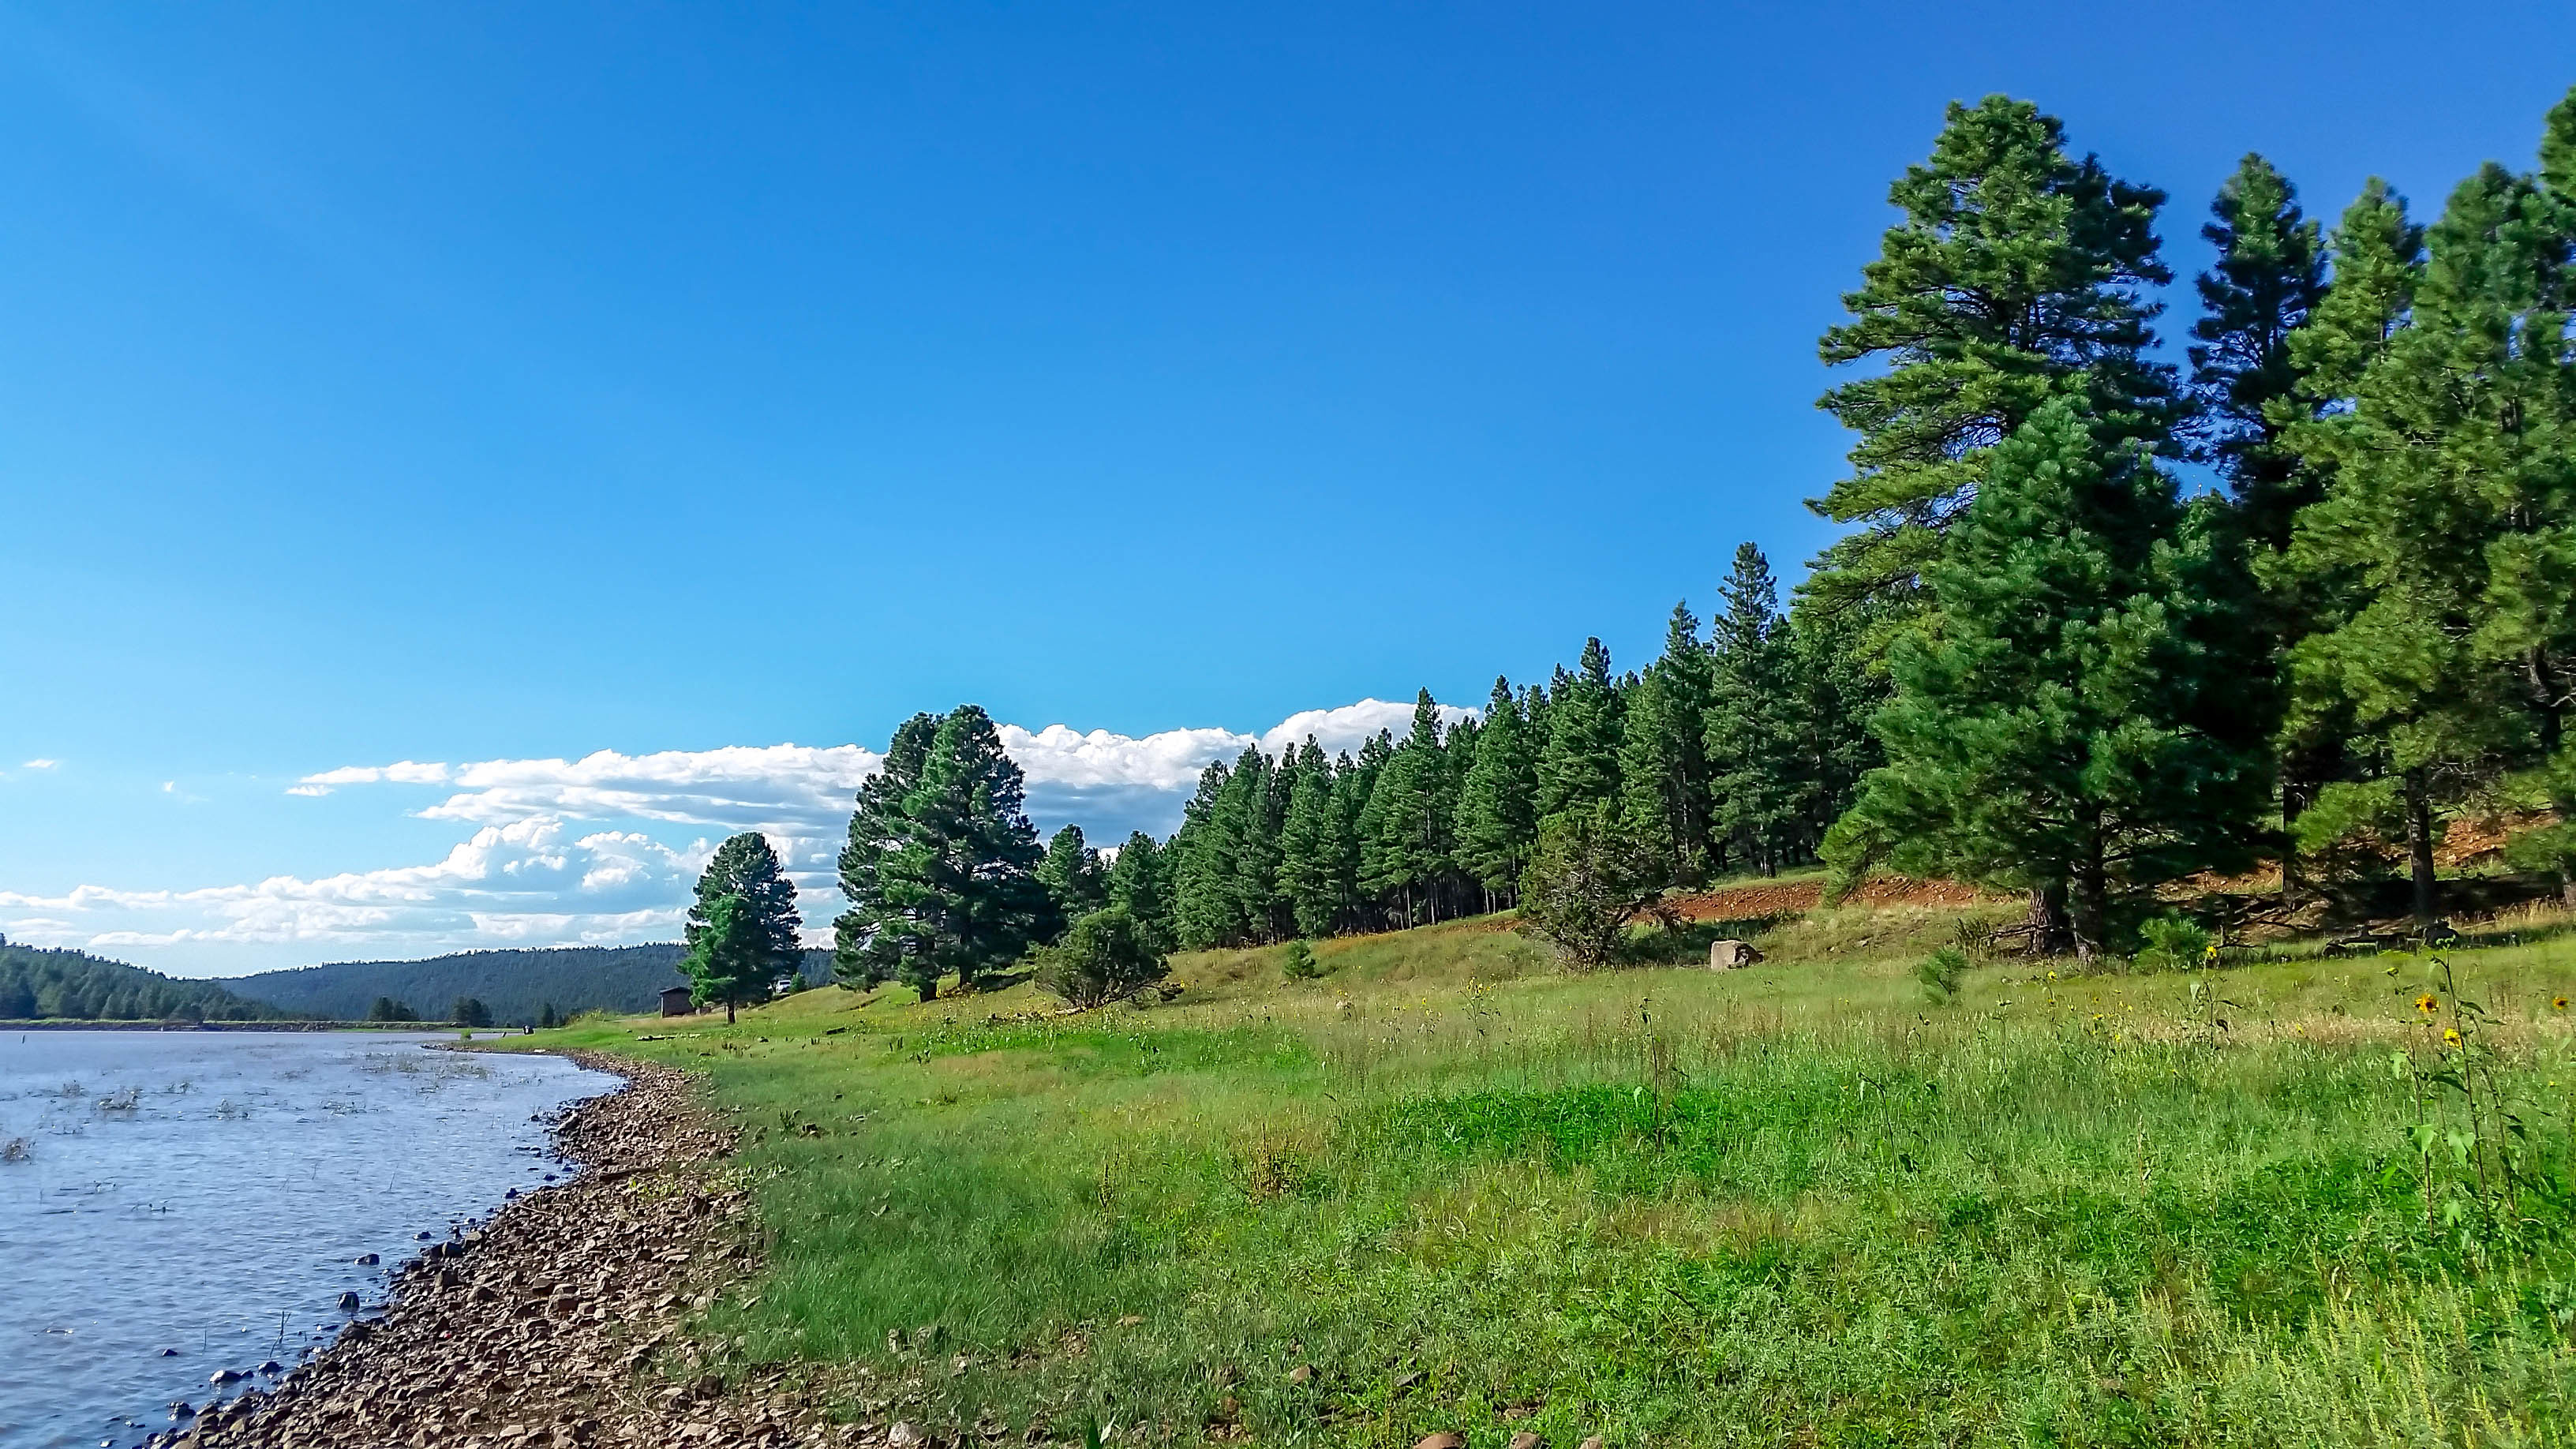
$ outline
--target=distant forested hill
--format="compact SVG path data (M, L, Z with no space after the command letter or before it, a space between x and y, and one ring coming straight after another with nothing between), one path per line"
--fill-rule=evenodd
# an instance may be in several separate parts
M535 1023L548 1003L564 1014L596 1009L638 1013L656 1007L660 990L684 982L679 966L683 948L675 942L632 946L494 950L458 953L421 960L332 963L231 979L222 983L240 995L306 1015L341 1020L362 1020L379 997L390 998L431 1020L444 1020L459 997L478 998L501 1024ZM807 951L806 979L830 980L829 951Z
M220 982L175 979L146 969L74 951L0 945L0 1020L57 1019L151 1021L175 1019L240 1021L282 1019L296 1014L277 1006L236 996Z

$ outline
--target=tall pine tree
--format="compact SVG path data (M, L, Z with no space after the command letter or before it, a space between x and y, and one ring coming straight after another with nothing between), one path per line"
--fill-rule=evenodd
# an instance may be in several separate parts
M1939 635L1901 637L1890 663L1898 692L1877 720L1888 758L1828 841L1828 857L1847 881L1875 855L1910 873L2032 889L2052 930L2061 902L2072 946L2088 959L2111 948L2118 910L2166 881L2203 870L2248 862L2270 783L2259 723L2230 713L2253 648L2245 623L2222 606L2231 536L2210 506L2183 508L2173 484L2134 447L2098 440L2072 399L2050 403L1994 451L1980 488L1931 573L1944 605Z
M1609 653L1597 637L1586 641L1579 672L1568 674L1560 668L1547 705L1547 732L1539 763L1539 814L1542 820L1576 809L1612 809L1618 800L1620 724Z
M2248 154L2222 188L2200 234L2218 250L2216 263L2195 280L2204 313L2192 327L2191 392L2199 411L2192 430L2197 452L2229 481L2251 541L2272 552L2286 546L2294 513L2315 498L2314 481L2283 437L2299 415L2300 374L2289 341L2326 294L2325 258L2316 223L2303 217L2293 186L2260 154Z
M726 896L739 899L741 920L736 929L748 931L756 942L761 987L799 974L803 959L801 928L794 885L763 833L745 831L727 839L714 852L695 889L695 900L688 913L683 940L693 949L711 924L713 902Z
M1505 679L1497 676L1476 742L1475 756L1462 782L1456 825L1458 863L1484 890L1488 909L1513 897L1536 836L1536 765L1526 713Z
M1706 725L1706 752L1712 766L1717 828L1732 852L1742 863L1773 875L1800 843L1802 819L1796 722L1797 697L1791 655L1778 610L1776 581L1761 550L1749 541L1740 545L1721 590L1724 606L1713 627L1712 649L1714 681Z
M2459 186L2427 237L2428 251L2407 325L2388 332L2362 368L2350 408L2295 433L2332 471L2328 496L2300 517L2285 566L2328 600L2325 623L2292 651L2292 682L2298 710L2344 721L2363 778L2328 785L2300 831L2312 846L2341 828L2389 819L2405 840L2417 919L2429 925L2436 911L2434 853L2443 808L2525 761L2553 759L2563 747L2565 711L2576 687L2576 369L2567 335L2570 210L2545 180L2490 165ZM2575 141L2576 95L2552 113L2542 175ZM2562 888L2576 901L2576 853L2560 863Z
M893 773L898 755L911 784L897 799L886 790L863 790L843 859L843 886L853 905L842 919L843 937L835 959L855 961L862 976L887 968L930 1000L945 975L956 974L960 990L973 990L979 972L1015 959L1040 940L1054 918L1051 902L1035 871L1044 853L1024 812L1025 778L1002 748L997 729L981 707L965 704L938 721L926 742L919 738L915 720L890 748L887 769Z
M2135 440L2163 447L2182 412L2170 367L2151 360L2151 289L2170 281L2152 225L2164 193L2115 179L2092 157L2070 159L2059 120L1999 94L1972 106L1953 102L1928 163L1912 167L1892 186L1889 200L1905 214L1844 304L1853 319L1826 332L1819 353L1828 364L1878 363L1882 371L1827 392L1820 404L1860 436L1849 455L1854 472L1810 505L1829 518L1865 527L1827 550L1810 585L1836 607L1869 595L1896 601L1895 621L1924 606L1921 574L1939 555L1940 535L1977 491L1991 449L2054 397L2077 398L2107 444Z

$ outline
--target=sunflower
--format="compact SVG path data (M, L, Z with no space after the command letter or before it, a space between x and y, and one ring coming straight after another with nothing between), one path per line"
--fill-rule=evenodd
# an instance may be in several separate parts
M2462 1038L2457 1028L2444 1028L2443 1039L2446 1044L2457 1044Z
M2435 1010L2438 1004L2437 999L2434 995L2427 993L2418 997L2415 1004L2420 1012L2429 1015Z
M2569 1007L2569 998L2562 994L2553 998L2552 1004L2553 1010L2564 1013Z

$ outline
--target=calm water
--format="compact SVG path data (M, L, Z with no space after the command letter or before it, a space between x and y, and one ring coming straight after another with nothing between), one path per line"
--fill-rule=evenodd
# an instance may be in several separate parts
M219 1394L209 1376L274 1360L289 1366L347 1317L334 1306L344 1291L378 1304L389 1272L435 1235L566 1169L545 1155L546 1134L531 1116L613 1088L615 1080L560 1059L427 1051L423 1038L365 1034L63 1031L0 1035L0 1446L127 1445L170 1423L173 1399L203 1407ZM380 1255L382 1267L356 1266L365 1253Z

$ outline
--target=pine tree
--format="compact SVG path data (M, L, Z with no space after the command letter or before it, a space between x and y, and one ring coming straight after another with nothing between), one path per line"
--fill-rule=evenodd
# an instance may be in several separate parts
M1816 605L1813 595L1802 591L1791 605L1785 625L1792 681L1789 716L1794 743L1795 821L1791 836L1801 856L1814 856L1832 824L1855 803L1861 780L1885 759L1871 721L1891 692L1885 671L1874 668L1862 644L1877 632L1868 606L1837 609Z
M998 731L981 707L965 704L941 719L923 740L916 716L889 751L885 773L910 777L910 787L898 798L886 790L863 789L843 859L843 884L852 904L836 959L858 962L857 974L896 974L927 1000L935 997L941 977L954 972L961 990L972 990L978 973L1014 959L1043 937L1054 914L1044 886L1035 874L1044 853L1024 812L1025 778L1001 747Z
M1698 883L1708 875L1712 783L1704 745L1712 688L1711 657L1687 604L1677 604L1670 617L1664 654L1641 676L1623 711L1619 771L1621 792L1620 825L1670 884Z
M893 904L880 869L910 839L911 823L905 812L905 799L917 785L939 724L938 715L917 712L896 730L878 772L862 784L838 865L841 888L850 906L835 922L834 974L853 989L869 989L901 973L904 954L917 943L910 933L889 928L902 908Z
M2169 879L2247 863L2269 785L2259 723L2231 716L2230 703L2254 651L2245 623L2218 605L2231 537L2210 506L2182 508L2172 482L2131 448L2101 443L2071 400L2052 402L1995 450L1976 497L1947 541L1931 579L1944 605L1940 635L1901 637L1890 661L1898 693L1877 720L1889 761L1869 776L1862 800L1828 838L1828 857L1846 881L1875 854L1906 872L2032 889L2043 902L2065 901L2075 949L2089 959L2109 949L2116 911Z
M1175 938L1170 920L1167 850L1150 835L1140 830L1133 831L1106 868L1103 891L1107 905L1126 912L1167 948Z
M1475 756L1463 780L1456 818L1457 862L1485 889L1489 910L1498 896L1514 896L1536 836L1536 767L1526 715L1505 678L1497 676L1477 739Z
M1130 996L1169 975L1165 955L1155 935L1122 908L1112 906L1088 913L1073 923L1063 941L1040 954L1036 976L1038 985L1075 1007L1090 1008Z
M1277 876L1280 859L1279 832L1286 806L1280 792L1280 772L1256 746L1238 760L1227 805L1237 821L1236 877L1233 892L1237 940L1265 943L1282 937Z
M1234 892L1237 875L1239 821L1226 805L1234 771L1221 759L1203 768L1195 795L1185 804L1183 824L1174 836L1169 854L1172 923L1177 940L1188 949L1208 949L1231 940L1237 927Z
M2366 777L2327 785L2299 834L2311 846L2346 825L2394 815L2406 840L2418 922L2434 920L2434 852L2441 810L2522 761L2554 757L2564 745L2563 713L2576 683L2576 367L2567 334L2570 210L2543 180L2489 165L2458 187L2433 228L2408 325L2387 332L2363 367L2349 409L2294 431L2294 438L2332 467L2328 496L2300 516L2285 567L2327 600L2325 623L2292 651L2293 706L2302 717L2331 716L2351 730L2347 743ZM2552 115L2543 175L2576 127L2576 93ZM2576 901L2576 869L2562 869L2562 888Z
M1346 904L1342 867L1346 851L1341 814L1334 800L1334 776L1317 743L1310 735L1301 752L1287 815L1282 827L1278 883L1297 933L1308 937L1330 935Z
M683 938L691 947L706 928L712 901L728 895L739 897L762 944L764 980L778 980L801 972L803 960L802 923L797 909L795 885L785 876L780 860L762 833L745 831L728 838L715 851L697 883Z
M1050 839L1045 856L1037 867L1037 874L1055 908L1059 920L1068 925L1107 904L1105 873L1097 852L1088 846L1080 826L1069 824L1060 828Z
M1430 691L1420 690L1410 732L1378 773L1361 819L1361 890L1377 896L1401 895L1406 925L1414 924L1417 903L1429 897L1437 920L1435 888L1438 877L1449 868L1452 798L1442 746L1442 724Z
M1884 370L1826 393L1820 404L1860 436L1849 455L1854 472L1810 505L1835 521L1867 525L1826 552L1810 585L1838 608L1862 596L1884 595L1902 606L1887 616L1898 621L1922 607L1921 572L1938 558L1941 534L1975 492L1992 448L2052 398L2073 396L2088 408L2106 445L2135 439L2163 446L2181 412L2170 368L2149 359L2156 306L2146 292L2171 280L2152 228L2163 192L2116 180L2092 157L2069 159L2060 122L2027 103L1992 95L1974 107L1953 103L1928 163L1911 167L1889 192L1906 219L1885 234L1880 257L1865 267L1863 286L1843 299L1853 319L1826 332L1819 353L1828 364L1881 363Z
M1587 640L1578 673L1567 675L1561 668L1547 708L1548 731L1539 766L1539 814L1542 821L1578 808L1611 808L1618 801L1620 725L1609 653L1597 637Z
M1774 875L1794 845L1801 821L1795 686L1788 643L1779 618L1776 581L1761 550L1750 541L1740 544L1720 593L1725 605L1712 630L1713 687L1706 722L1706 754L1711 763L1717 828L1743 863Z
M736 1020L736 1004L760 999L765 993L769 963L769 943L757 912L744 896L725 892L704 902L704 919L680 966L692 983L692 1002L702 1006L721 1001L725 1004L728 1024Z
M2199 410L2193 432L2199 456L2215 466L2234 491L2249 538L2258 546L2276 552L2287 544L2292 516L2315 497L2315 480L2284 441L2285 429L2299 417L2299 371L2289 341L2325 296L2325 259L2316 224L2302 216L2293 186L2259 154L2247 154L2212 204L2213 221L2201 227L2202 237L2219 249L2215 266L2195 279L2204 313L2193 326L2191 392Z

